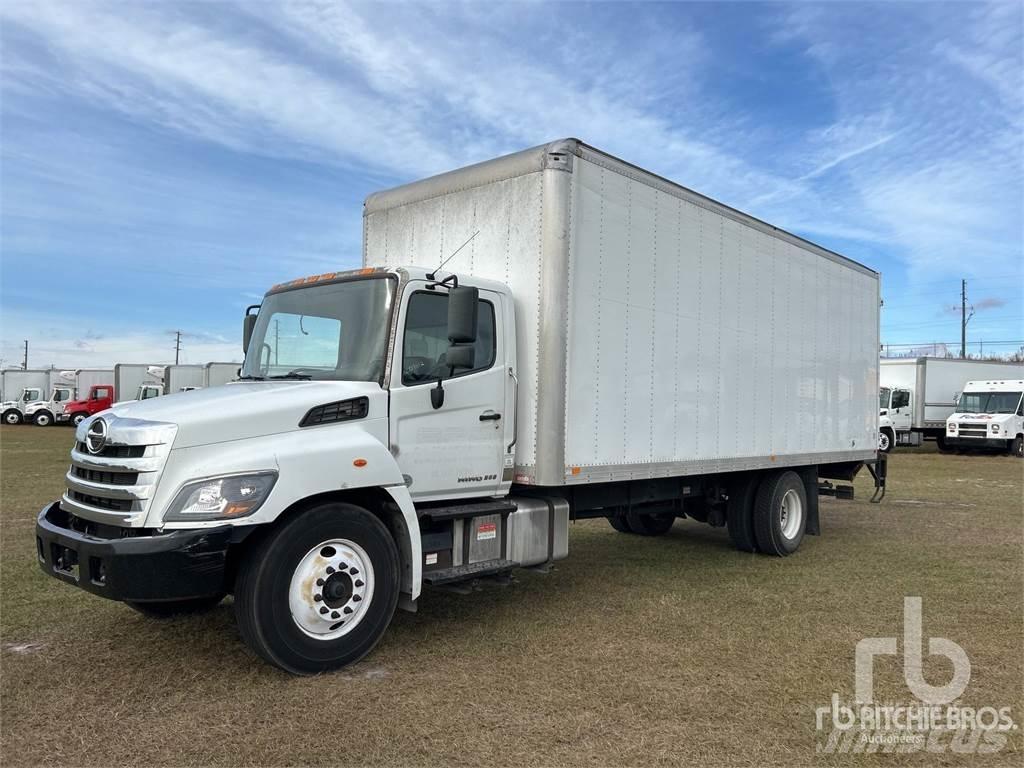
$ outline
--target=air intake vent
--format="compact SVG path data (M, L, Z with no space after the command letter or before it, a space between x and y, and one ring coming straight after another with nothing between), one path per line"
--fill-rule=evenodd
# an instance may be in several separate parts
M299 427L306 427L365 418L368 413L368 398L364 396L325 404L312 408L299 423Z

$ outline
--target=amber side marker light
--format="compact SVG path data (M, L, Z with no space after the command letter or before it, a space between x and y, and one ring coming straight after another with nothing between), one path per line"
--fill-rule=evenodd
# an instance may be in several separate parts
M362 458L358 458L353 461L353 466L360 468L367 466L367 460Z

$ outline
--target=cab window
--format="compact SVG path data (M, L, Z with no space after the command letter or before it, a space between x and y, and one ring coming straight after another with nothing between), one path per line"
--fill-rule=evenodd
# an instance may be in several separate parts
M894 391L892 397L892 408L896 409L906 407L909 405L910 399L910 393L907 391Z
M412 294L407 308L402 361L402 382L405 386L434 381L441 377L446 379L488 369L494 364L496 352L494 307L492 303L481 299L478 303L478 321L477 338L474 345L474 367L470 369L457 368L451 373L446 363L446 354L449 344L447 333L447 317L448 295L443 293L420 291Z
M110 390L106 388L97 388L94 392L93 399L102 399L111 397Z

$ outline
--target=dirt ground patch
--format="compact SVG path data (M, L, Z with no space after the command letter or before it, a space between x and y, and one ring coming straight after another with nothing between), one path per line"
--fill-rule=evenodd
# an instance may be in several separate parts
M72 438L69 428L1 427L0 433L0 745L4 765L682 765L907 765L1021 765L1022 731L1013 731L998 754L823 754L816 752L815 708L828 705L832 692L853 699L854 648L862 637L901 636L904 595L923 598L924 635L950 638L967 650L973 671L962 705L1010 707L1016 723L1024 724L1024 586L1022 580L1024 464L1010 457L940 455L928 449L893 453L887 502L869 506L870 481L859 477L856 502L823 501L822 537L808 537L795 557L776 559L737 553L723 531L681 520L667 536L651 540L616 533L602 520L575 523L570 532L570 557L548 575L520 571L512 586L484 588L469 595L429 592L415 615L399 613L378 650L350 670L316 678L294 679L260 662L240 643L228 600L210 614L165 623L45 578L35 561L34 514L60 493ZM909 700L899 661L876 662L876 700ZM949 665L932 658L923 671L937 685L949 679Z

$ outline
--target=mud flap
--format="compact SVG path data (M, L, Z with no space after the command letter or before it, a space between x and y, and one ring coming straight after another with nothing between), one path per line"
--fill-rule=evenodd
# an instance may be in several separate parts
M805 534L816 536L820 535L819 500L819 484L817 467L803 467L798 472L804 485L808 507Z

